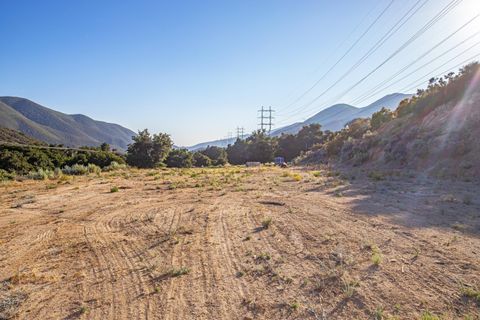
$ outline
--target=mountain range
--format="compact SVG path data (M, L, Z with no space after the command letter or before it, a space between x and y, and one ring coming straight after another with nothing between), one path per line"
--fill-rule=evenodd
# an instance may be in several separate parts
M61 144L72 147L87 146L98 146L104 142L121 151L125 150L135 134L132 130L123 127L117 124L94 120L84 115L80 114L69 115L45 107L27 99L18 97L6 97L0 97L0 127L16 130L36 139L52 144Z
M396 93L392 93L364 107L357 107L346 104L336 104L324 109L311 117L302 122L299 122L273 130L270 134L272 136L279 136L282 134L296 134L304 126L315 123L321 124L323 130L335 131L340 130L350 121L357 118L364 118L369 117L374 113L378 111L383 107L390 109L395 109L402 100L411 97L411 94ZM191 151L204 149L208 146L214 146L225 147L229 144L233 143L236 139L220 139L201 143L188 147Z

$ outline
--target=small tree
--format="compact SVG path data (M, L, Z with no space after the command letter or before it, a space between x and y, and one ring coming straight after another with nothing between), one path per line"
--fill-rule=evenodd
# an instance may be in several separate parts
M151 136L147 129L139 132L137 136L132 137L134 142L128 146L127 153L127 164L141 168L151 168L160 165L169 153L173 145L172 141L169 135L164 133L155 134Z
M321 130L321 125L316 123L305 126L301 129L298 133L296 137L299 145L302 151L309 150L315 144L323 142L324 136L323 138L323 133Z
M377 112L373 113L372 117L371 118L371 126L373 130L376 130L380 128L383 124L388 122L392 120L394 116L394 113L388 109L384 107L382 107L382 109Z
M242 139L237 139L233 145L228 145L227 149L226 149L228 160L229 163L237 165L241 164L245 164L245 163L248 159L248 145L246 141Z
M100 145L100 149L103 151L109 152L111 149L110 150L110 145L107 143L105 142Z
M263 163L274 161L273 160L276 149L276 139L270 137L266 134L264 130L259 130L254 132L253 132L251 136L247 138L248 148L248 161L257 161Z
M299 155L302 150L301 146L298 141L296 136L291 134L282 134L278 139L278 148L276 152L276 155L283 157L286 161L290 161L292 160Z
M192 153L185 149L173 149L168 155L165 161L165 162L168 167L183 168L188 168L192 167L193 162L193 158Z
M193 155L193 165L196 167L207 167L212 165L212 162L210 158L203 154L199 152L195 152Z
M370 128L370 119L366 118L356 118L347 123L345 127L346 135L347 139L349 137L356 139L362 138L362 137Z
M200 152L209 158L210 158L213 165L218 166L225 165L228 161L227 157L227 153L225 149L215 146L207 146L208 147L204 150Z

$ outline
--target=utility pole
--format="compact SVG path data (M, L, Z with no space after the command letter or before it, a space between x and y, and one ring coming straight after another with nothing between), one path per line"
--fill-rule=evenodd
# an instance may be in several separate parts
M271 105L268 110L265 111L268 111L269 115L268 116L268 124L267 122L268 128L268 133L270 133L273 125L272 120L273 119L272 114L275 110L274 111L271 107Z
M260 125L259 123L260 128L262 131L265 130L265 124L264 120L265 120L264 112L266 111L262 105L261 110L258 110L258 111L260 114L259 118L260 120Z
M243 141L244 133L244 127L237 127L237 139L242 139Z
M226 139L227 139L227 144L231 143L233 138L233 136L232 132L228 132Z
M259 119L260 117L260 123L259 125L261 130L270 133L273 125L272 119L275 118L271 115L276 111L272 109L271 106L267 109L262 106L260 110L257 111L260 113ZM264 115L268 113L268 116ZM265 129L268 128L268 130Z

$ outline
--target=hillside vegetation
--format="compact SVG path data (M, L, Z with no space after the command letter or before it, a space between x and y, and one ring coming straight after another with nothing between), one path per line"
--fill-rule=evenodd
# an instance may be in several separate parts
M18 131L6 128L4 128L0 127L0 143L12 143L16 144L37 145L45 145L45 143L33 138L26 135Z
M125 150L131 141L131 137L135 135L134 132L119 125L95 120L81 114L69 115L47 108L27 99L16 97L0 97L0 126L19 131L38 140L44 141L50 144L61 144L72 147L87 146L98 146L104 142L108 142L114 148Z
M473 63L461 69L458 74L451 73L440 78L431 78L427 89L418 91L412 98L403 100L394 112L383 109L374 114L371 119L355 119L340 131L330 134L324 143L316 145L308 152L297 160L300 164L321 163L337 164L356 166L360 165L378 169L408 168L423 171L428 174L440 177L446 176L467 178L480 175L480 146L475 140L480 134L480 88L479 84L480 68L479 63Z

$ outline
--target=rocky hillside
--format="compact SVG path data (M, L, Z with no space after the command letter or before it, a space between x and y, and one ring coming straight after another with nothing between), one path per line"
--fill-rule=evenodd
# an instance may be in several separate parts
M431 176L469 179L480 176L480 145L477 140L480 135L480 64L474 63L461 69L458 74L449 74L430 83L426 90L419 90L415 96L404 102L393 112L383 110L373 115L372 119L354 121L345 129L330 136L325 144L311 151L300 160L304 163L324 163L360 166L373 170L412 169Z

